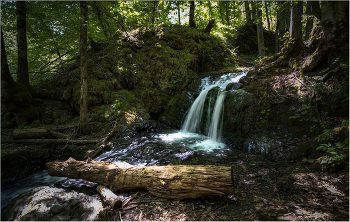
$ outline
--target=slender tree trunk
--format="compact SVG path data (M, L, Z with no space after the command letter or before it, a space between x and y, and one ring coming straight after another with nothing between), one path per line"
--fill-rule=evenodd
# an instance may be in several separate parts
M31 88L29 80L28 66L27 47L26 26L26 2L24 1L17 1L17 11L16 9L17 17L17 32L18 54L17 82L23 84L29 91Z
M264 57L265 55L265 51L264 38L263 34L262 17L262 10L259 8L257 11L257 30L258 44L258 48L259 56Z
M279 48L279 53L282 45L283 45L283 41L281 40L284 35L286 31L286 15L287 9L285 8L286 4L282 2L278 2L279 9L280 11L279 28L278 27L279 31L278 30L279 36L278 35L279 40L278 42Z
M226 1L225 2L226 16L226 22L228 27L230 25L229 20L229 4L228 3L230 2Z
M222 24L225 24L225 17L224 19L225 16L223 3L225 3L223 1L219 1L218 5L219 3L219 12L222 22Z
M157 8L158 2L157 1L153 1L152 17L152 25L155 25L156 15Z
M196 28L196 26L194 18L195 6L195 2L193 1L191 1L190 4L189 20L189 26L193 28Z
M255 23L256 23L256 19L257 15L256 17L257 12L256 7L256 2L252 1L254 2L251 2L252 12L252 22Z
M291 7L290 9L289 4L290 3L286 2L284 4L286 8L285 9L286 17L285 15L286 21L286 25L285 27L286 31L290 31L290 27L291 15Z
M181 18L180 13L181 13L180 10L180 3L178 0L177 4L178 16L178 21L179 25L181 25L181 21L180 16Z
M246 1L243 3L245 4L245 8L246 20L247 23L251 23L251 12L249 7L249 3L250 2Z
M302 39L302 25L301 21L302 17L302 1L297 1L295 5L291 8L291 21L290 33L290 38L291 38L295 39L296 43L301 45L303 44Z
M324 9L321 10L319 1L311 1L312 7L311 5L312 11L312 13L317 19L322 20L322 12Z
M87 108L88 90L88 86L87 79L88 81L87 64L87 27L88 13L87 2L81 0L80 5L81 24L80 29L80 50L81 82L80 105L80 131L83 135L88 134L88 123L87 112L88 106Z
M281 21L280 23L281 18L280 20L281 15L280 10L279 8L277 11L276 27L275 32L275 53L278 53L279 51L279 28Z
M266 12L266 16L268 25L268 30L270 30L270 23L268 10L267 1L264 2Z
M307 15L307 22L305 30L305 40L306 42L309 38L309 36L311 32L313 25L313 17L311 16L312 14L312 3L309 1L307 1L306 13Z

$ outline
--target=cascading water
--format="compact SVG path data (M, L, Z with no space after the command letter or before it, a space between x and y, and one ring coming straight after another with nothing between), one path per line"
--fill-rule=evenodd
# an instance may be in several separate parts
M212 88L216 87L215 85L211 85L202 91L198 97L196 99L190 109L183 125L182 130L182 131L196 133L199 129L199 125L201 121L203 112L204 104L206 97L208 93Z
M202 122L202 117L204 105L207 95L209 91L216 87L220 87L220 91L218 93L212 115L210 125L208 131L207 129L208 134L207 136L212 140L220 142L221 136L222 125L223 117L222 113L223 109L223 104L226 94L226 88L228 84L233 83L238 83L240 79L246 75L247 71L238 74L230 73L222 76L211 84L209 82L209 77L202 79L202 90L200 94L196 99L190 108L184 123L181 131L184 133L199 133L199 127L201 120ZM207 119L209 120L211 110L209 105L208 115Z
M223 117L222 113L223 107L223 103L226 95L226 91L219 91L216 102L215 104L212 118L208 134L209 138L215 141L220 141L221 137L222 125Z

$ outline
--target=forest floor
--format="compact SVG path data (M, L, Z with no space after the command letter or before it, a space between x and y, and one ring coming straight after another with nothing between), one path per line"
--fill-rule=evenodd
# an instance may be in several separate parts
M242 221L259 220L328 220L349 221L349 177L347 171L334 173L323 173L312 171L306 163L273 162L266 160L263 155L252 155L241 153L233 163L235 175L235 194L231 196L209 196L202 198L180 200L170 200L160 199L145 191L134 191L130 193L115 193L119 195L136 196L125 206L126 210L114 211L107 208L100 214L99 220L130 220L165 221L174 220L205 221L238 220ZM232 162L227 162L230 166Z

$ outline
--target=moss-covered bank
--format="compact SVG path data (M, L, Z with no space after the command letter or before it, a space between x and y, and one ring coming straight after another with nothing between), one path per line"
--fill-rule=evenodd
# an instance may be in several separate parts
M168 26L163 25L150 29L143 29L135 30L129 33L117 33L110 41L102 43L94 43L92 48L88 53L89 60L88 64L89 76L88 84L89 90L89 112L91 121L100 121L115 114L119 115L127 111L141 113L146 120L150 116L157 120L160 115L168 109L178 108L176 103L184 92L190 91L189 85L195 79L201 76L204 71L215 71L227 67L235 65L235 59L233 55L220 38L207 34L199 30L178 25ZM75 111L79 110L80 80L79 59L74 63L70 65L65 73L61 73L54 78L40 85L40 87L45 87L58 89L56 97L66 100Z

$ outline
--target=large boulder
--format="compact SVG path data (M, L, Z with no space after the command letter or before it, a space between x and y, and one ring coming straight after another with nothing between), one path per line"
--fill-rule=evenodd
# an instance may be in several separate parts
M2 209L1 216L1 220L8 220L15 221L19 220L30 221L65 221L70 220L87 221L95 221L98 219L98 215L103 209L103 204L98 194L90 196L86 194L77 192L73 190L72 191L68 191L63 188L58 188L51 186L42 186L44 187L39 187L27 192L25 192L20 195L8 205Z

